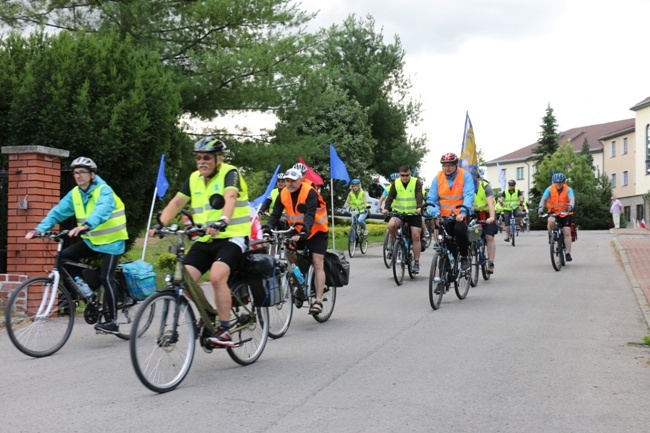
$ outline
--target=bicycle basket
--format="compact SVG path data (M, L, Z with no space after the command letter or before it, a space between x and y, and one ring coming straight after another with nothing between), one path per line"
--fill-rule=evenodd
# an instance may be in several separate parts
M126 287L131 298L138 301L141 301L156 292L156 285L155 274L153 270L153 265L143 260L134 260L136 261L126 262L121 265Z
M253 296L255 306L262 307L266 307L276 305L281 302L281 274L278 269L275 259L270 255L254 251L245 253L245 275Z
M480 226L471 226L473 227L468 227L467 233L469 242L476 242L480 239L482 232L482 227Z

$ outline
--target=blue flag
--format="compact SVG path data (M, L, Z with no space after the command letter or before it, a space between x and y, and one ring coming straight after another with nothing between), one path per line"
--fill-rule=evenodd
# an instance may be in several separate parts
M277 179L277 175L281 166L278 164L268 186L267 187L265 193L253 200L252 205L256 208L260 206L270 195L276 183Z
M466 119L460 159L460 166L471 173L475 183L475 190L478 183L475 176L478 172L478 162L477 158L475 137L472 124L468 114L466 112Z
M159 169L156 184L157 194L158 198L162 200L168 189L170 185L165 175L165 156L164 153L161 157Z
M336 152L333 146L330 143L330 160L331 174L331 178L345 181L347 186L349 182L350 178L345 165L339 157Z

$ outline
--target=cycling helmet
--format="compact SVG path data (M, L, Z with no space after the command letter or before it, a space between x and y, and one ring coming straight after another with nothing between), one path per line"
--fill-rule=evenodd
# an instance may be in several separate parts
M517 182L513 179L511 179L508 181L508 185L510 186L514 186L516 183Z
M284 173L278 173L277 178L277 180L284 180Z
M440 162L443 163L458 163L458 157L456 154L452 153L445 153L441 158Z
M395 180L399 178L400 177L399 173L395 172L390 174L390 178L391 180Z
M193 151L196 152L219 153L224 152L227 148L224 142L220 140L213 137L205 137L195 142Z
M354 179L349 183L352 185L360 185L361 183L359 179Z
M71 163L70 168L72 170L75 168L79 167L83 167L88 169L93 172L97 172L97 166L92 159L85 157L78 157Z
M301 172L297 169L293 168L288 170L287 170L284 175L284 179L296 180L301 178L302 176Z
M554 175L553 173L552 179L553 183L558 182L565 182L566 180L566 176L562 173L555 173Z
M307 167L304 164L300 163L296 163L292 168L300 171L303 176L307 171Z

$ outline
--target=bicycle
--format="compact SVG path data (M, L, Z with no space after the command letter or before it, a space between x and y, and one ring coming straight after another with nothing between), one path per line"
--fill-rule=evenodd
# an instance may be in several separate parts
M438 217L439 224L437 244L433 250L433 254L429 277L429 298L432 309L436 310L440 307L443 295L446 293L453 282L457 297L461 300L465 299L469 291L470 285L470 275L473 257L468 255L470 262L470 267L466 270L459 269L460 256L454 239L447 233L446 224L452 220L455 216L453 215L449 217ZM432 203L428 203L424 206L436 206ZM462 204L456 207L459 208L464 206Z
M280 338L288 331L293 315L293 307L301 308L306 304L308 310L315 301L314 270L310 259L308 250L296 251L286 248L292 243L291 237L297 233L293 227L286 230L271 230L272 236L269 242L277 244L278 260L283 270L280 277L281 297L281 302L275 306L269 307L269 336L274 339ZM326 322L331 316L335 305L337 292L336 287L326 286L324 287L323 306L321 313L312 315L317 322L322 323ZM297 264L289 262L286 257L287 252L298 257ZM297 266L305 281L300 283L294 271Z
M389 216L395 217L401 220L401 224L397 229L395 238L392 249L392 265L394 280L398 286L402 285L406 267L410 278L414 279L416 274L413 271L413 263L414 257L410 226L407 224L406 219L408 216L419 215L415 213L408 213L392 212Z
M170 252L177 257L174 272L165 278L167 286L144 301L133 323L130 342L130 357L137 376L146 387L161 394L175 389L185 378L192 364L197 339L205 352L210 353L216 348L208 339L216 330L220 322L217 312L211 305L203 291L185 268L185 238L204 236L207 230L196 225L187 211L181 210L183 214L189 217L192 227L181 230L176 224L156 228L156 236L171 238ZM230 334L235 346L226 348L228 355L237 363L243 366L252 364L261 356L269 337L269 320L268 307L259 307L260 300L256 299L246 277L244 269L248 254L266 254L258 249L245 252L239 265L231 274L228 283L231 290L232 302L230 324ZM199 313L196 319L194 308ZM142 319L152 316L151 320Z
M470 258L470 286L475 288L478 284L479 267L480 269L484 280L489 280L490 276L487 270L488 261L486 251L486 244L485 235L482 228L485 223L485 220L480 220L472 219L468 225L468 237L470 242L468 255Z
M354 257L356 250L356 246L359 245L362 254L366 254L368 247L368 236L363 233L360 229L360 225L358 221L359 216L361 213L360 211L355 209L350 209L351 221L351 227L348 236L348 250L350 258ZM366 206L366 213L371 206Z
M390 235L388 231L385 232L383 243L383 258L386 268L390 268L392 264L392 247L391 249L392 244L390 240Z
M9 299L5 314L5 320L7 332L14 346L24 354L38 358L52 355L62 348L70 337L74 324L77 307L84 305L83 316L86 322L92 325L105 322L105 312L102 301L104 288L100 290L99 271L97 267L76 261L63 261L60 257L64 241L68 236L69 230L58 232L51 231L35 234L33 238L45 238L58 243L54 259L54 266L47 276L42 276L29 279L15 289ZM121 272L121 265L117 267L115 278L119 290L117 306L118 315L116 319L120 332L114 335L121 339L128 340L131 333L131 327L135 313L141 304L128 296ZM79 290L67 266L79 269L93 289L93 294L86 298Z
M510 210L509 229L509 233L511 244L514 248L515 244L515 238L518 234L518 226L516 220L515 212L513 209L511 212Z
M422 251L423 251L430 247L434 235L433 218L426 216L424 218L424 225L422 233L422 247L423 245Z
M530 224L529 217L528 213L525 213L520 222L519 227L518 225L519 230L523 233L523 232L530 231Z
M554 217L555 219L553 228L549 240L550 253L552 266L558 273L566 264L566 252L564 238L564 234L556 218L565 216L568 213L562 213L558 214L552 213L546 213L541 215L542 218Z

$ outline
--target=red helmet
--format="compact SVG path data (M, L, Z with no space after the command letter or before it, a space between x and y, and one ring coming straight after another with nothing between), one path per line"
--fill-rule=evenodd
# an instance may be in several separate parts
M452 153L445 153L441 158L440 162L443 163L458 163L458 157L456 154Z

